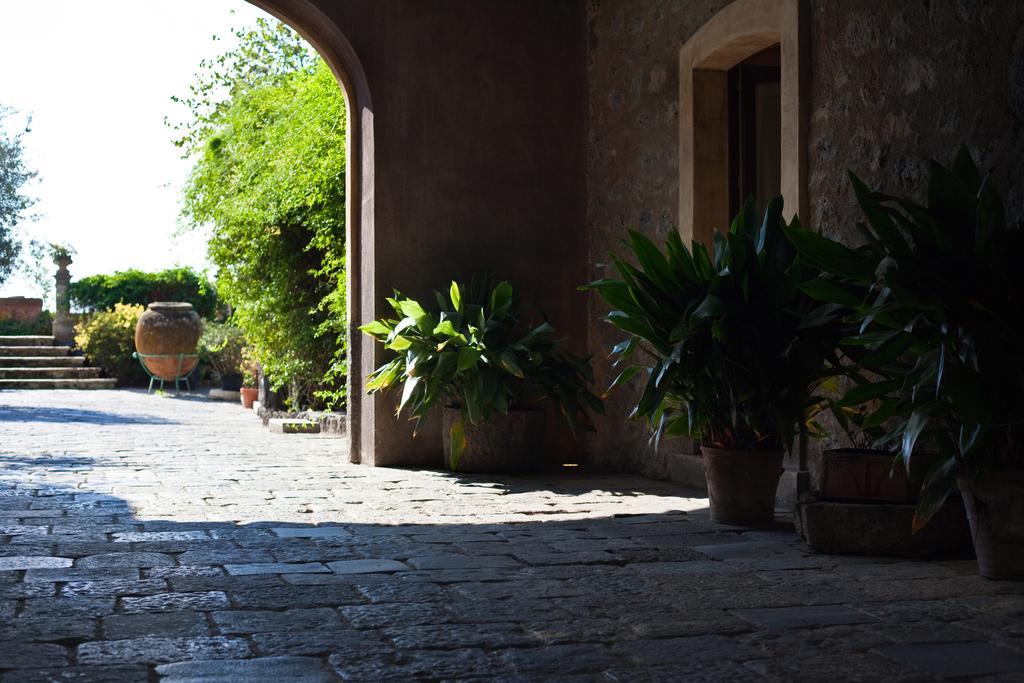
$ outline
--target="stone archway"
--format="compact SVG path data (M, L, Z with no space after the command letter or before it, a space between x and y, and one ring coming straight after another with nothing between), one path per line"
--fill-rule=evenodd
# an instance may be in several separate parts
M375 456L373 399L354 389L374 368L374 350L356 328L360 321L374 319L376 294L374 272L374 125L372 100L364 69L350 42L336 24L309 0L246 0L290 26L312 45L332 70L347 99L346 247L348 342L349 367L347 381L349 392L346 432L346 441L351 462L374 464Z
M720 11L683 45L679 53L680 95L679 151L680 160L679 228L685 242L696 240L710 244L714 229L727 230L731 219L729 208L728 114L727 72L739 63L771 46L778 45L781 53L781 190L785 200L787 217L797 214L807 216L807 153L808 69L807 4L805 0L736 0Z

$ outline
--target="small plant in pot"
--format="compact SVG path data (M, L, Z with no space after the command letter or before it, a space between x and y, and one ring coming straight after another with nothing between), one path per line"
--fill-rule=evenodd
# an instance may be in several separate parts
M914 463L914 468L909 476L902 460L894 447L886 447L883 437L887 431L875 421L884 416L877 412L877 400L864 403L858 397L858 392L854 388L839 398L829 398L828 413L832 418L832 422L841 432L847 445L823 450L820 495L826 499L869 502L916 503L919 497L920 487L926 472L924 457ZM845 365L842 370L845 376L859 382L859 386L867 386L872 383L852 365Z
M603 412L603 403L587 388L593 381L589 361L565 351L549 323L524 328L509 284L503 281L492 288L482 281L468 285L452 282L447 295L434 292L438 307L428 310L423 304L397 293L388 302L397 316L365 324L359 329L398 354L370 375L365 386L369 393L382 392L401 385L402 393L396 414L406 411L417 426L435 407L443 408L443 434L446 465L454 471L492 472L525 469L535 464L543 443L544 412L537 408L542 401L553 401L574 431L591 426L587 411Z
M630 416L649 420L656 446L662 436L693 438L700 444L708 481L711 517L716 522L746 526L767 526L773 523L775 497L785 450L792 446L797 432L813 432L812 417L824 406L815 389L831 374L839 332L839 305L816 303L800 289L800 284L817 273L804 267L783 233L782 197L772 201L759 221L753 202L748 200L727 234L715 234L713 254L698 242L687 250L676 232L669 235L665 254L639 233L631 232L630 246L639 268L613 255L620 278L597 280L586 287L597 291L613 308L606 320L629 335L611 352L624 367L609 389L615 388L641 372L648 382Z
M822 267L828 284L817 287L821 299L847 298L862 319L858 335L845 343L863 346L871 353L860 362L881 378L858 387L861 400L877 399L876 422L891 426L881 441L896 445L908 469L919 457L921 443L940 454L925 476L914 522L915 530L925 526L957 484L961 489L983 577L1024 580L1024 366L1024 271L1019 262L1024 249L1024 229L1007 224L999 194L981 175L967 150L961 149L950 168L931 162L926 204L873 191L851 173L855 191L866 219L865 244L855 249L801 230L791 230L789 235L804 257Z
M227 323L207 322L204 325L199 347L200 358L219 376L222 391L239 391L243 384L242 368L244 351L246 347L246 341L241 329Z
M240 368L242 376L242 386L239 391L241 403L246 410L251 409L259 394L258 384L259 376L259 366L251 354L248 348L244 348L242 355L242 362Z

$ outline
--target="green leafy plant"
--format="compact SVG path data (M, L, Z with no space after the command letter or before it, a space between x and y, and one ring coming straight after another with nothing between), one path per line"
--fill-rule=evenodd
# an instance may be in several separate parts
M52 333L53 315L50 311L43 310L34 321L24 321L11 318L4 319L0 319L0 336L33 335L48 335Z
M931 161L926 204L872 190L851 172L851 182L867 223L862 228L866 243L855 249L793 226L787 233L802 255L822 268L824 275L806 289L818 299L850 305L860 328L843 344L863 351L857 362L878 377L848 391L842 402L850 407L874 400L878 405L866 419L868 424L889 427L879 442L897 446L908 470L910 461L921 443L943 455L926 475L914 524L918 530L939 510L959 475L989 469L1024 469L1024 344L1024 270L1019 262L1024 251L1024 230L1007 223L999 194L980 173L968 150L961 148L950 169Z
M211 231L207 254L217 268L217 291L233 307L232 322L243 329L256 357L275 390L287 387L289 407L297 409L311 405L330 409L344 404L346 396L347 338L345 257L346 125L345 98L330 68L295 32L280 22L260 19L253 27L233 30L235 40L229 50L201 64L188 95L176 99L183 105L184 121L176 127L179 145L193 165L183 192L183 219L188 227Z
M81 278L72 282L69 289L71 301L75 308L89 312L111 310L119 303L145 305L157 301L181 301L191 303L200 317L211 318L215 316L220 305L215 288L204 275L186 267L179 267L156 272L146 272L134 269L108 274L100 274Z
M243 362L243 353L246 346L246 342L243 331L239 328L229 323L219 323L211 321L204 321L202 335L199 342L199 353L201 360L208 364L219 376L241 374Z
M260 371L258 362L252 356L248 349L243 354L243 360L240 368L243 379L243 387L254 387L258 386Z
M689 436L710 447L745 450L790 448L797 431L815 431L811 419L825 405L815 390L836 371L835 345L839 337L839 306L814 302L799 285L817 272L804 266L783 234L782 198L772 200L759 222L752 199L746 203L726 234L715 233L713 255L697 241L689 251L675 232L668 236L665 254L640 233L631 232L629 244L638 268L613 254L611 258L620 277L598 280L585 287L597 291L613 309L605 319L629 336L611 350L617 365L624 366L608 391L643 373L647 383L630 416L649 420L656 444L664 436Z
M122 384L140 384L146 382L146 375L140 364L132 355L135 350L134 337L135 328L139 317L144 311L144 306L129 304L116 304L111 311L102 311L89 315L75 327L75 341L92 364L103 368L109 376L113 376Z
M452 281L447 296L435 292L437 308L429 311L421 303L397 293L388 302L398 317L377 320L358 328L398 354L372 373L365 386L369 393L383 392L401 384L403 389L396 415L407 409L417 426L437 404L457 406L462 416L451 428L453 470L457 465L466 444L465 423L480 424L496 413L507 414L509 410L528 407L544 400L553 400L567 420L575 435L580 428L593 428L587 411L603 413L603 403L587 387L594 381L589 361L565 351L547 322L528 329L522 326L510 284L504 281L490 289L485 283L461 284Z

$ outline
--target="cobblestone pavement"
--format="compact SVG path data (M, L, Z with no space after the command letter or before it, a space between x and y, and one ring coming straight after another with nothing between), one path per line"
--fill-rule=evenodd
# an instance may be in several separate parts
M311 681L495 677L511 680L932 680L942 675L1012 681L1024 678L1024 586L979 579L973 562L900 562L810 554L787 530L746 532L709 523L704 500L672 485L637 478L582 475L528 478L458 477L439 472L364 468L346 463L340 440L311 435L271 434L239 406L122 391L64 392L0 392L0 680L21 682L50 680L155 681Z

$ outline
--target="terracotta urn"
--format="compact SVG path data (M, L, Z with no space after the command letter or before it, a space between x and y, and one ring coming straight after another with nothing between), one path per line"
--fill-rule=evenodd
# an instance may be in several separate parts
M137 352L141 356L150 372L159 379L171 381L188 375L198 364L196 349L202 330L202 321L191 304L182 302L152 302L138 319L135 331L135 343Z

